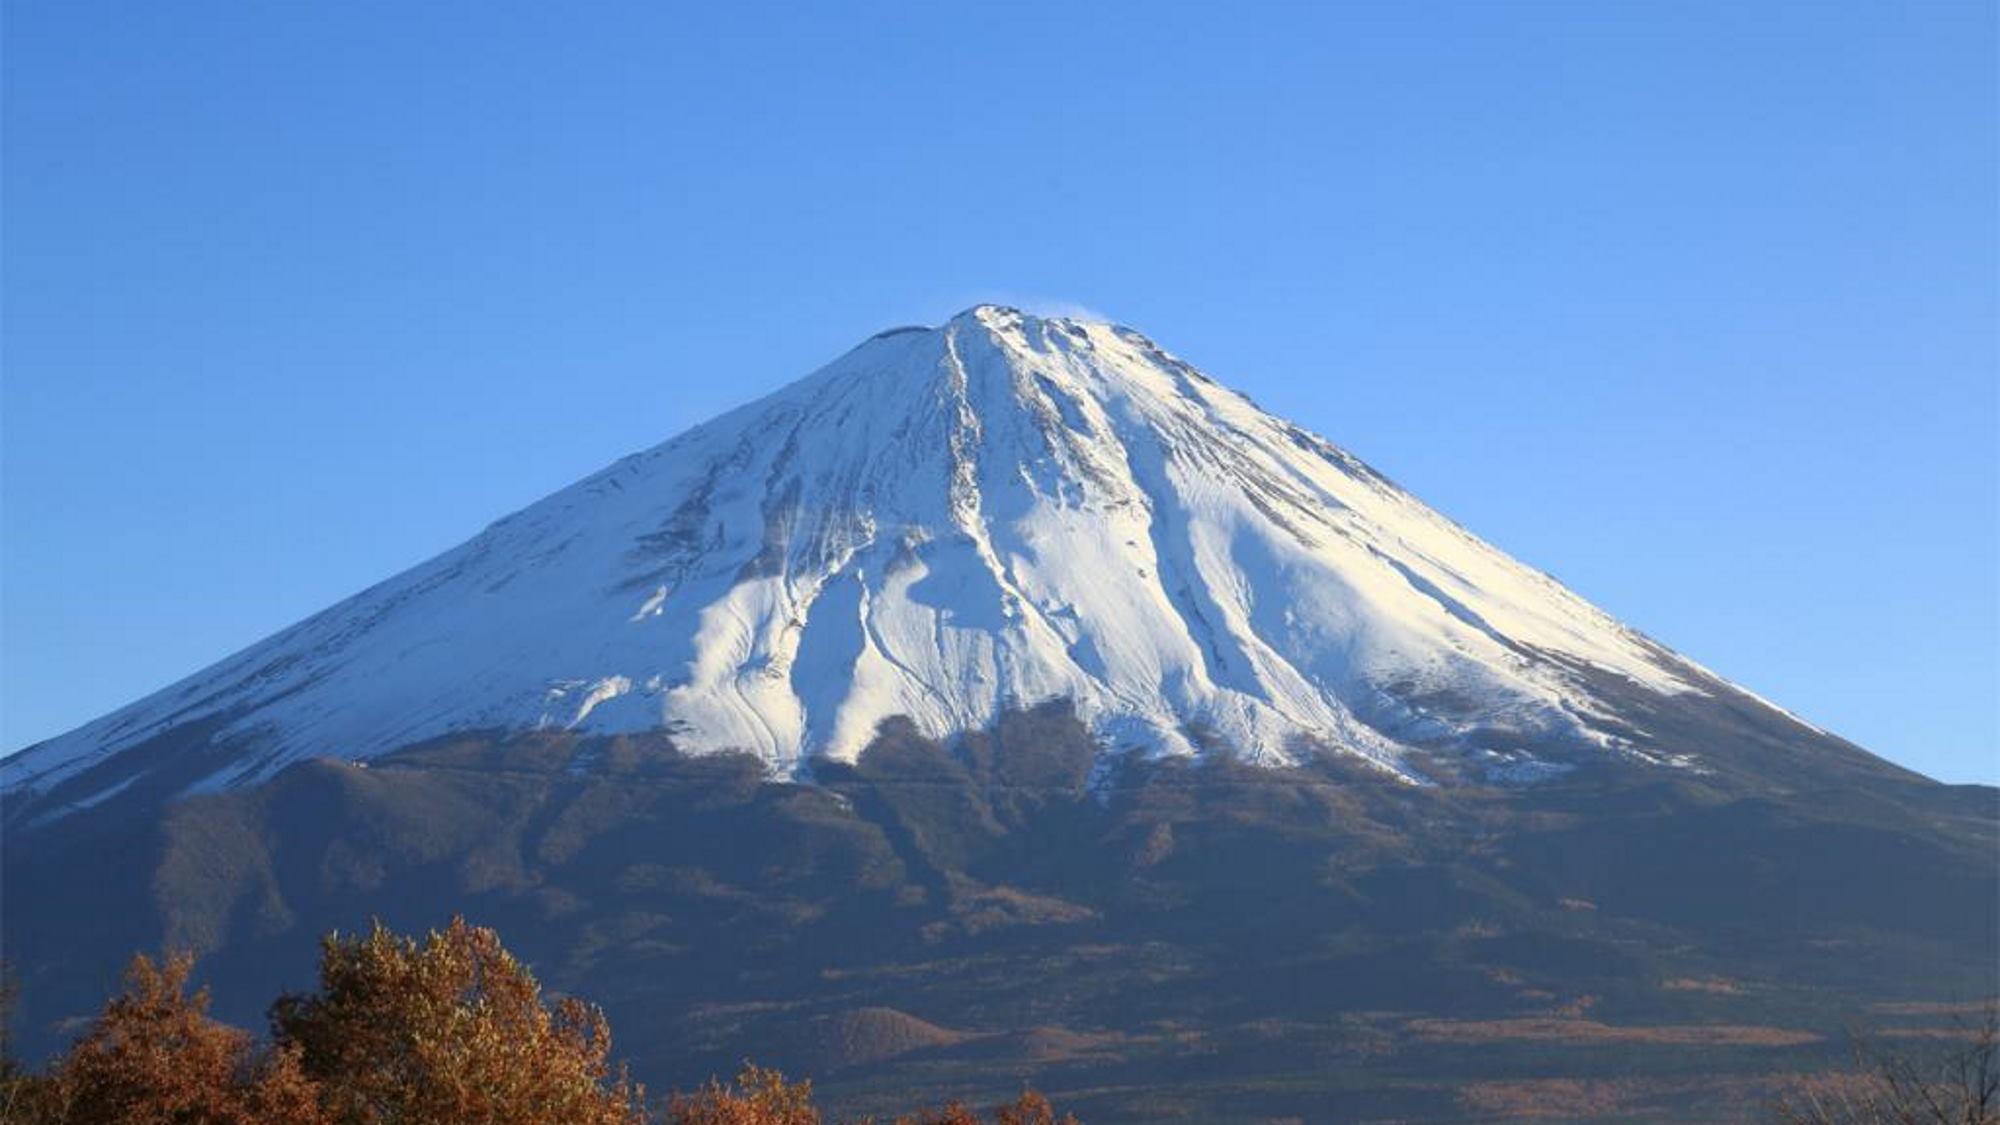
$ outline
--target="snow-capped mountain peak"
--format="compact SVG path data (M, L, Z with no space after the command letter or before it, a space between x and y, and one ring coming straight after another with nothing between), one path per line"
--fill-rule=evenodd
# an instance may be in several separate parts
M1451 523L1324 439L1263 411L1128 328L979 305L939 327L886 330L807 378L616 464L496 523L471 540L149 697L4 762L7 789L45 793L65 782L70 806L101 798L130 770L99 770L138 746L195 745L215 754L197 787L256 780L307 755L364 758L458 729L556 726L607 732L665 728L685 751L749 750L782 775L797 774L813 756L854 757L892 715L938 736L987 725L1003 708L1066 697L1111 749L1180 754L1215 749L1278 765L1306 752L1343 751L1418 780L1412 749L1485 755L1506 768L1541 768L1526 746L1624 754L1623 726L1588 686L1605 674L1660 695L1709 690L1709 677Z

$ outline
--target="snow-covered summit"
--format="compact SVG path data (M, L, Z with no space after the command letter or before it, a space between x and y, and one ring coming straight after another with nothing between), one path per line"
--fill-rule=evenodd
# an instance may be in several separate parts
M852 757L892 715L939 736L988 724L1002 708L1066 696L1111 748L1183 753L1218 748L1276 765L1312 747L1342 749L1406 775L1412 747L1508 757L1511 747L1557 743L1610 751L1618 728L1587 685L1607 673L1663 694L1705 690L1706 677L1536 572L1483 543L1320 437L1268 414L1127 328L980 305L936 328L889 329L808 377L610 467L496 523L471 540L136 703L0 763L8 790L49 788L172 731L195 731L220 763L199 785L255 780L307 755L364 758L455 729L557 726L604 732L667 728L686 751L750 750L787 775L814 754Z

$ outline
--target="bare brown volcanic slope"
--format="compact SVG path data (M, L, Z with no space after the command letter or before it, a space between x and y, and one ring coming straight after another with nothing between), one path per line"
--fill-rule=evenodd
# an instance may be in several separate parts
M44 1049L100 998L125 953L169 943L200 950L223 1012L254 1026L260 1001L308 979L314 934L379 916L410 929L462 912L501 929L553 985L604 1000L645 1078L691 1082L748 1054L808 1067L856 1112L885 1090L1011 1090L1025 1074L1100 1121L1492 1117L1529 1083L1555 1081L1606 1116L1685 1115L1839 1056L1838 1029L1879 1005L1957 1001L1996 991L1996 791L1941 785L1896 768L1708 674L1479 541L1320 438L1268 415L1129 330L980 307L939 328L884 333L815 375L512 515L470 542L130 707L5 762L2 938L23 983L26 1042Z

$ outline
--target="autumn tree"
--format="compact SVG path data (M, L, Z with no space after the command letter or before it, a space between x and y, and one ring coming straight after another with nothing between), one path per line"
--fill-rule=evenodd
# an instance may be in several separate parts
M671 1125L820 1125L821 1115L813 1105L811 1081L789 1082L779 1071L746 1063L731 1086L714 1079L691 1095L675 1094L668 1103L667 1120Z
M325 1125L314 1086L301 1072L295 1052L285 1048L258 1052L247 1034L207 1018L208 991L186 992L194 961L191 955L174 953L157 962L143 955L134 958L126 973L124 991L111 999L86 1032L45 1078L26 1089L17 1118L60 1125Z
M814 1104L810 1081L790 1082L777 1070L746 1063L732 1085L714 1080L690 1095L675 1094L667 1106L667 1125L820 1125L822 1117ZM996 1125L1081 1125L1069 1114L1057 1119L1049 1100L1031 1089L995 1108ZM941 1107L896 1117L892 1125L986 1125L985 1120L963 1102L951 1101ZM873 1117L849 1125L876 1125Z
M571 997L548 1003L530 971L503 948L495 932L458 920L420 941L395 934L378 923L364 936L329 935L323 942L318 992L282 997L272 1008L272 1025L278 1044L297 1053L305 1073L321 1085L323 1102L336 1125L634 1125L645 1120L642 1090L609 1065L610 1031L602 1011Z
M998 1125L1081 1125L1073 1115L1065 1114L1058 1120L1049 1099L1029 1088L1014 1099L995 1107L994 1119ZM962 1102L950 1102L940 1109L927 1111L917 1115L898 1118L895 1125L984 1125L982 1119Z
M1030 1089L1024 1091L1015 1099L996 1108L997 1125L1082 1125L1075 1116L1066 1113L1059 1120L1050 1101L1037 1091Z
M259 1048L248 1034L208 1018L209 992L189 992L192 957L133 958L123 990L46 1075L30 1075L13 1064L0 1035L0 1125L648 1125L643 1090L609 1064L610 1032L602 1011L575 998L546 999L533 975L487 930L457 920L419 940L375 926L364 936L330 935L323 940L318 990L281 997L272 1009L273 1044ZM823 1125L810 1081L792 1082L776 1070L747 1064L731 1085L713 1081L691 1094L674 1096L666 1107L668 1125ZM1032 1090L995 1109L995 1125L1079 1125ZM894 1125L986 1125L987 1119L955 1101L939 1109L896 1118ZM10 996L0 987L0 1024Z

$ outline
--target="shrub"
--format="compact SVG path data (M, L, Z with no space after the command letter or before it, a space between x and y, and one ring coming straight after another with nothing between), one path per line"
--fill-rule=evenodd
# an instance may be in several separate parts
M996 1125L1081 1125L1074 1116L1066 1114L1058 1120L1048 1099L1030 1088L1012 1100L995 1108ZM898 1118L895 1125L984 1125L981 1119L962 1103L950 1102L939 1110L927 1111L916 1116Z
M820 1125L821 1115L813 1105L810 1081L788 1082L779 1071L746 1063L733 1085L726 1086L714 1079L691 1095L674 1094L667 1107L668 1125Z
M810 1081L789 1082L781 1072L747 1062L732 1085L713 1080L691 1095L676 1094L667 1106L667 1125L821 1125L822 1115L813 1105ZM1048 1099L1029 1089L1015 1099L995 1108L997 1125L1081 1125L1069 1114L1058 1120ZM895 1118L892 1125L986 1125L985 1121L964 1103L954 1101L937 1108ZM876 1125L872 1118L849 1125Z
M1857 1070L1847 1074L1824 1075L1805 1080L1772 1106L1772 1116L1779 1125L2000 1125L2000 1007L1989 1001L1974 1021L1958 1023L1941 1038L1944 1045L1908 1050L1891 1049L1879 1035L1856 1032L1854 1051Z

